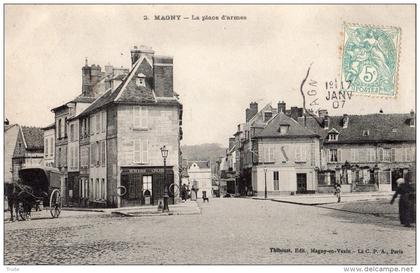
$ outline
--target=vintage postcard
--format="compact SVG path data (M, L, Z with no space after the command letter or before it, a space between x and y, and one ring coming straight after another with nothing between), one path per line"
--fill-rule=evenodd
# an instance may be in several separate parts
M4 9L4 233L3 266L6 271L20 271L24 265L305 265L341 266L347 271L375 272L392 267L399 272L412 272L416 264L416 10L415 4L391 5L251 4L238 5L92 4L57 5L5 4Z

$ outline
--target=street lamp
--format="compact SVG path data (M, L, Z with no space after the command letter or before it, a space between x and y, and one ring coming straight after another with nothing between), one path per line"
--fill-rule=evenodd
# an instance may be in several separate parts
M163 206L162 212L169 212L168 199L169 198L168 193L168 188L166 176L166 159L168 155L168 150L165 145L164 146L160 148L162 157L163 157L164 163L164 185Z
M265 190L264 195L265 193L265 199L267 199L267 168L264 168L265 180Z

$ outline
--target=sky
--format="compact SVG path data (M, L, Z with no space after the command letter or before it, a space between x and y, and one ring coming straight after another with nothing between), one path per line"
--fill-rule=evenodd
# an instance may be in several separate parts
M184 107L183 127L184 137L181 144L188 145L206 143L218 143L227 147L229 137L235 132L238 124L245 121L245 110L252 101L258 102L260 108L269 103L276 107L278 101L285 101L288 106L303 106L300 85L310 65L309 79L320 84L315 96L330 115L377 113L381 109L386 113L408 112L415 107L415 7L411 5L398 6L282 5L214 5L210 6L150 5L56 5L5 5L5 117L12 123L34 126L45 126L53 122L54 117L51 109L72 99L81 93L81 69L87 56L89 64L94 64L130 67L130 49L135 45L144 45L152 47L157 55L174 56L174 90L179 94ZM399 27L401 31L399 54L398 92L395 97L354 96L337 110L324 98L327 94L320 86L327 81L339 79L343 39L343 23L363 24ZM181 15L181 20L155 20L154 16ZM222 15L247 17L245 20L222 20ZM218 20L202 20L204 16L217 16ZM200 20L191 20L193 15Z

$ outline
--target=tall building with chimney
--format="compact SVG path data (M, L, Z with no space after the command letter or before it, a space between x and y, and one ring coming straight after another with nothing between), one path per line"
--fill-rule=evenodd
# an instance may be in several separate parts
M168 184L174 183L179 184L180 148L182 116L182 106L173 88L173 57L156 56L151 48L143 47L131 49L132 67L124 78L115 77L122 81L113 84L88 107L74 118L79 123L80 173L78 184L78 197L86 205L126 206L156 204L163 195L164 179L164 166L160 148L164 146L170 151L167 158L166 177ZM91 92L89 87L86 92Z

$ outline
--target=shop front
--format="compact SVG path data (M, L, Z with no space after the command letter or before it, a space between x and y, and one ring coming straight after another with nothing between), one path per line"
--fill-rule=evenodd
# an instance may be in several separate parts
M163 199L164 193L164 166L140 166L138 167L123 167L121 174L121 189L120 189L122 201L121 205L124 207L129 206L158 205L159 200ZM174 174L172 166L166 166L166 179L168 187L174 183ZM169 197L169 204L174 204L174 199ZM170 196L171 192L167 191Z

